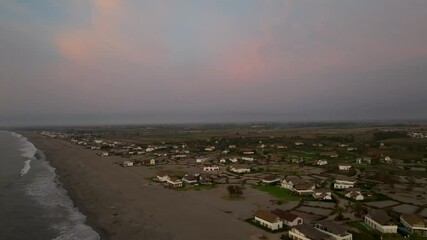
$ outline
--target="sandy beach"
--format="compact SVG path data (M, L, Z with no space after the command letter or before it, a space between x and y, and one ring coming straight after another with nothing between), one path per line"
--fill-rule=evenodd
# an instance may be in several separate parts
M44 151L52 166L56 168L56 172L76 205L88 218L88 224L98 231L103 239L125 239L130 240L135 239L209 239L259 239L260 236L265 235L272 239L280 239L280 234L270 234L243 221L247 218L259 207L268 207L270 197L253 189L248 189L245 193L251 200L231 201L222 198L226 193L225 186L219 186L215 189L198 191L175 191L154 183L148 179L156 175L156 169L143 167L123 168L113 163L124 159L117 157L110 157L104 158L96 156L95 152L63 140L45 138L33 133L24 133L40 150Z

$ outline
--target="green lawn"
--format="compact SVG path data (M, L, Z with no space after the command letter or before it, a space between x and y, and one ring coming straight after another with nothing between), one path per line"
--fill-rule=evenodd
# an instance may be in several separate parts
M277 186L271 186L257 185L253 185L253 188L257 189L261 191L267 192L271 195L275 197L283 200L294 201L300 200L301 197L290 191L286 189L281 188Z

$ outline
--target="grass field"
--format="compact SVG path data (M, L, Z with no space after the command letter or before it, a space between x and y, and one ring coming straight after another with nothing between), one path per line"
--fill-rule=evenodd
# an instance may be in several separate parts
M261 191L267 192L271 195L282 200L295 201L300 200L301 197L290 191L286 189L281 188L277 186L270 186L258 185L254 185L253 188L254 188Z

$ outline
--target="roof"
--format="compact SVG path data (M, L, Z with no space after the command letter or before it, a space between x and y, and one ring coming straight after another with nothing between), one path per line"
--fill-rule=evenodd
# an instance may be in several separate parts
M294 185L294 189L299 190L307 190L311 189L314 185L310 183L304 183L302 184L298 184Z
M331 221L326 220L322 220L315 223L322 225L325 230L332 233L336 235L343 235L347 233L347 230L343 227L342 226L335 223Z
M272 223L276 222L281 218L275 214L274 213L263 210L257 210L254 215L254 216L262 219L268 222Z
M177 182L177 181L181 181L178 177L174 176L172 176L171 178L170 176L170 181Z
M402 214L401 218L402 218L408 223L411 225L420 225L427 226L427 220L423 219L420 215L416 214Z
M376 222L382 225L386 225L390 223L391 222L391 218L390 217L384 210L380 209L369 210L368 217L369 217Z
M329 235L318 230L312 226L307 224L301 224L303 225L298 225L294 227L297 230L303 234L307 237L313 240L326 240L330 239L330 237Z
M295 220L295 219L299 217L298 216L292 213L276 208L278 209L276 209L272 211L271 212L279 217L280 219L285 220L291 222Z
M268 175L261 178L261 179L266 181L270 181L279 180L279 178L275 175Z

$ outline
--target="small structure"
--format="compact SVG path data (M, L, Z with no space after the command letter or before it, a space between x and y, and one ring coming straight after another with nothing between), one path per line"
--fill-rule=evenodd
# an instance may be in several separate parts
M253 162L254 160L254 158L252 157L242 157L241 159L244 161Z
M370 210L366 216L365 214L364 221L367 225L373 229L377 230L382 233L397 233L397 226L392 220L390 217L384 210L380 209Z
M334 189L339 189L354 188L355 182L355 180L347 179L336 179L334 182Z
M281 181L281 187L292 191L296 192L301 195L302 194L312 194L313 190L315 189L315 185L314 184L307 181L296 176L288 176Z
M219 160L219 163L226 163L226 160L223 158Z
M261 178L260 179L261 184L268 185L274 185L281 181L280 177L273 175L268 175L266 176L265 176Z
M169 174L163 173L158 173L157 176L158 181L163 182L168 182L166 181L170 179L171 178L167 175Z
M251 171L252 170L248 167L244 166L232 166L228 169L232 172L241 174L244 173L250 173Z
M197 185L198 183L198 177L194 175L191 175L187 174L182 178L182 182L187 186L192 185Z
M346 189L345 190L345 195L346 197L357 201L361 201L364 200L364 196L359 188L348 188Z
M349 171L351 169L351 165L338 165L340 171Z
M314 189L312 194L313 198L321 200L332 200L332 194L330 190L326 189Z
M328 161L326 160L322 160L320 159L315 161L315 165L322 166L329 164L328 163Z
M218 165L206 165L203 167L203 171L219 171L220 169Z
M233 158L229 158L229 161L233 163L237 163L238 161L239 160L235 157Z
M283 228L283 223L278 216L268 211L262 210L257 210L254 215L254 218L255 222L259 223L259 224L272 230L277 230Z
M303 224L303 219L300 217L292 213L285 211L281 209L276 209L270 212L278 216L285 226L286 225L292 227L294 226Z
M174 177L169 177L171 178L167 179L167 184L168 182L169 186L174 188L178 187L182 187L182 183L183 184L181 180L177 177L173 176Z
M427 237L427 220L426 220L419 215L417 214L401 214L400 219L401 223L408 229L410 233L420 236L425 237Z
M340 225L334 223L334 222L326 220L322 220L324 221L319 221L314 224L314 227L318 230L331 236L333 239L338 240L352 240L352 234L348 232L345 228Z
M303 240L331 240L331 237L327 234L317 229L310 225L306 224L301 224L303 225L298 225L293 227L289 232L289 237L290 239Z
M150 159L149 164L151 165L155 165L156 164L156 160L154 159Z
M129 160L125 160L122 162L122 166L125 167L133 167L134 165L135 164L131 161Z
M197 158L196 161L196 163L203 163L209 160L206 158Z
M106 157L110 155L109 154L108 152L102 152L100 156L102 157Z

